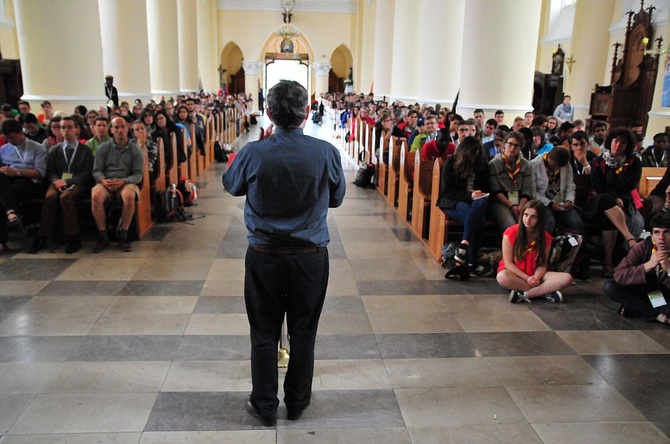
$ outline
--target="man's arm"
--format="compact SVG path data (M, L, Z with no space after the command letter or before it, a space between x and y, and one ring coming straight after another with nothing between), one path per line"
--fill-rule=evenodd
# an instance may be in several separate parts
M650 247L646 243L646 241L637 244L633 247L616 268L614 275L614 280L621 285L643 285L647 283L646 274L652 267L647 270L646 264L648 261L646 256Z
M222 182L225 189L233 196L243 196L247 194L248 186L243 173L244 168L243 168L246 157L245 145L231 163L229 168L224 174L222 178Z
M329 207L334 208L338 207L342 204L346 191L345 175L341 163L341 159L339 151L332 146L331 156L332 162L329 168L329 174L331 174Z
M126 178L125 181L128 184L139 184L142 180L143 176L144 160L144 155L142 151L138 146L131 142L132 164L132 171L131 175Z

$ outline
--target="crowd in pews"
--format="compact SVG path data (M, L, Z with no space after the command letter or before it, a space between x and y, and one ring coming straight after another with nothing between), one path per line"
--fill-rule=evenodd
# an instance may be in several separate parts
M560 105L555 116L536 115L531 111L513 119L511 127L506 126L504 111L498 110L493 119L486 119L484 110L476 109L471 119L439 106L376 101L372 95L330 95L321 98L331 108L339 140L352 158L377 165L377 173L373 184L426 244L433 256L449 268L445 276L462 279L496 275L501 286L510 291L510 302L519 302L542 296L553 302L563 301L560 289L575 280L589 281L594 272L591 266L598 257L603 278L612 278L619 263L651 230L653 217L670 211L670 154L668 150L668 133L655 134L652 146L644 147L643 124L632 121L628 127L609 128L607 122L572 120ZM567 233L575 245L571 263L562 263L564 273L554 274L549 258L553 240ZM486 232L493 233L499 249L501 234L503 241L498 270L491 261L482 261L479 250ZM444 256L444 251L452 251L453 261ZM455 240L456 248L445 248ZM529 225L527 219L534 219L535 225ZM549 237L541 243L543 232Z
M7 251L10 230L33 227L36 235L27 252L35 254L50 246L53 252L63 243L67 254L75 253L82 247L80 214L93 220L99 235L91 251L99 254L109 246L108 219L109 208L120 207L119 221L113 233L122 251L131 251L131 239L144 235L155 224L156 212L152 208L155 195L183 178L194 181L214 160L214 146L217 142L223 146L231 144L248 127L252 104L244 94L224 96L221 90L218 94L190 94L167 100L143 102L136 98L132 107L125 101L113 107L88 110L82 105L77 106L73 115L53 110L50 101L43 101L40 115L32 114L29 102L20 101L16 110L7 103L0 108L0 254Z

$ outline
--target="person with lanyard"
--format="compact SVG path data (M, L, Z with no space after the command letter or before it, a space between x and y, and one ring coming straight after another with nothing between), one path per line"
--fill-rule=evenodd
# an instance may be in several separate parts
M670 212L662 212L654 217L651 221L651 235L643 241L636 244L619 264L614 274L614 279L606 281L603 287L605 294L611 299L619 303L617 313L624 317L633 317L650 322L656 321L666 325L670 325L670 279L669 275L670 271Z
M19 204L43 196L44 192L42 181L46 174L46 151L42 145L27 138L23 131L21 123L13 119L8 119L1 123L0 131L7 142L0 149L0 252L7 250L8 233L7 229L19 226L21 222L18 212Z
M521 213L521 209L533 195L532 172L528 161L519 154L524 142L524 136L517 132L509 132L505 138L503 145L503 152L495 156L489 163L489 174L491 198L491 212L501 231L515 224Z
M641 156L642 164L643 167L667 167L670 163L670 157L667 152L668 146L668 134L664 133L657 133L653 139L654 143L651 149L647 149Z
M588 135L583 131L577 131L572 134L569 139L570 147L570 162L574 175L590 175L591 171L591 167L590 163L596 156L596 154L588 149L589 145Z
M48 239L53 235L57 215L59 211L62 216L63 228L67 243L65 253L70 254L77 252L81 247L81 242L78 218L78 203L83 199L89 197L92 184L92 173L94 157L90 148L78 140L80 131L72 116L61 118L60 127L64 141L50 149L47 158L47 177L50 183L42 206L38 235L28 253L35 254L47 247Z
M510 291L508 301L512 303L531 302L531 299L544 296L548 302L563 302L563 297L560 290L570 285L573 277L568 273L548 271L549 254L553 238L545 229L544 223L546 214L545 207L541 201L533 199L526 203L517 224L511 226L504 231L502 243L502 259L499 264L496 279L501 286Z
M546 207L545 230L554 236L557 224L563 230L581 235L584 240L586 233L585 226L574 204L576 187L573 178L572 168L569 163L570 153L566 148L559 146L546 153L537 157L530 162L534 178L534 198L542 202ZM585 280L589 278L588 248L583 242L573 271L573 276Z
M105 78L105 94L109 101L113 103L114 108L117 108L119 105L119 98L117 88L113 84L114 79L112 75L107 75Z

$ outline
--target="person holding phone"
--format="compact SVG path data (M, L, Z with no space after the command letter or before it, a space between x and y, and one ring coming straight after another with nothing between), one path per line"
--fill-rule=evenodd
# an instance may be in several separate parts
M455 154L446 160L441 173L440 194L436 205L451 218L464 224L463 237L454 257L457 265L448 271L445 277L457 277L462 280L468 279L471 274L477 276L489 276L494 272L491 267L478 264L477 255L483 225L485 221L488 208L489 175L488 166L482 150L481 142L476 138L471 136L465 138L456 150Z

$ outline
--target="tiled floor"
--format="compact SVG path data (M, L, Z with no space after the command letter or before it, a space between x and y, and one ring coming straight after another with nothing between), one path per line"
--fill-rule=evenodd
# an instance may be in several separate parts
M286 422L282 405L277 428L262 428L244 412L243 402L250 388L249 343L242 293L246 243L241 200L223 193L220 180L223 168L217 165L197 181L203 196L190 213L207 216L186 224L159 225L128 254L112 248L96 256L87 248L74 256L47 252L32 256L19 252L26 240L14 235L11 253L0 257L0 435L2 444L51 443L441 443L455 442L566 443L670 443L670 330L659 325L620 318L613 311L617 307L602 294L600 280L567 288L563 305L541 302L513 306L492 278L463 283L444 280L444 272L376 192L349 186L344 206L329 213L331 278L317 343L313 402L299 422ZM346 162L350 184L355 170Z

